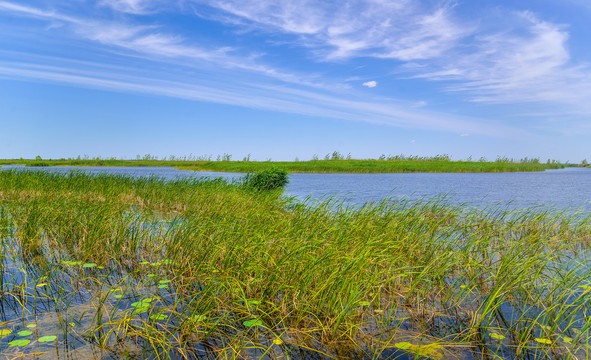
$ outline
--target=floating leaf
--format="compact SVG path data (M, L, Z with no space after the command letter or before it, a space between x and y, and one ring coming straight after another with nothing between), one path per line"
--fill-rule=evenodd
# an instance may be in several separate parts
M377 313L382 313L385 311L381 309L375 309L374 312Z
M97 266L98 269L104 269L104 266Z
M164 284L162 284L158 286L158 288L163 289L168 288L168 285Z
M146 276L148 277L153 277L156 275L152 273L151 273Z
M565 343L570 344L572 344L572 341L573 339L569 337L564 336L566 337L562 337L562 339Z
M504 340L505 338L505 336L501 334L493 333L495 332L490 332L489 334L491 338L499 340Z
M191 320L198 322L201 322L207 319L207 316L205 315L195 315L191 317Z
M394 346L398 348L403 350L407 350L413 347L414 345L408 342L398 342L400 343L395 343L395 345Z
M28 328L34 328L38 326L35 324L30 324L25 326Z
M43 287L47 285L47 283L39 283L41 284L37 284L36 287Z
M143 261L139 263L141 264L139 265L145 265L150 263L147 261Z
M371 305L371 302L367 301L361 301L358 303L362 306L367 306Z
M114 298L118 299L122 298L123 295L120 294L116 294L115 296L114 294Z
M32 334L33 332L29 330L23 330L17 333L19 334L17 335L22 336L28 336Z
M552 343L553 342L549 339L543 338L535 338L535 341L542 344L546 344L551 345Z
M251 319L253 320L248 320L242 323L246 326L249 327L251 327L258 326L263 324L262 320L258 319Z
M3 337L8 335L12 333L12 330L8 329L0 329L0 337Z
M404 350L415 353L417 355L434 359L442 359L443 355L440 350L442 346L436 344L424 345L415 345L408 342L395 343L395 347Z
M30 342L30 340L26 339L17 339L19 340L14 340L10 342L9 343L9 347L20 347L28 345Z
M172 281L170 280L160 280L159 283L162 284L170 283Z
M97 264L93 263L85 263L84 265L83 263L83 268L92 268L97 266Z
M142 302L146 303L150 303L155 299L153 298L147 298L140 301L142 301Z
M163 320L169 318L165 315L163 314L155 314L149 317L152 319L157 320Z
M278 345L280 345L284 343L284 342L281 338L277 338L273 340L273 344Z
M149 302L139 301L131 304L131 306L138 308L147 307L150 305Z
M40 343L51 342L57 339L57 336L42 336L44 337L40 337L38 340Z

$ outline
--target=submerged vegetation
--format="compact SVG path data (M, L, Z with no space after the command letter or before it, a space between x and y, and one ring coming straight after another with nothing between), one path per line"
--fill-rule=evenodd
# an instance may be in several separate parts
M470 210L437 200L423 202L391 201L350 209L332 201L310 204L295 203L274 191L259 191L239 183L202 179L164 180L157 178L134 178L110 175L92 176L79 172L61 174L38 171L0 171L0 238L3 276L0 285L0 352L8 358L32 354L71 359L104 358L168 358L181 359L250 358L289 359L360 358L494 359L584 359L591 355L591 269L589 259L590 217L536 211Z

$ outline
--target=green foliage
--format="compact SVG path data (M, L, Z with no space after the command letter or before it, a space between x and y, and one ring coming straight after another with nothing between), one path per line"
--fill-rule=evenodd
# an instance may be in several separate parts
M499 209L475 210L449 204L442 200L420 201L389 201L347 209L337 203L294 204L272 192L253 192L237 184L201 179L166 180L108 175L93 176L82 173L61 174L39 171L0 171L0 242L3 252L0 306L7 310L0 329L3 352L47 351L49 357L69 352L71 343L110 358L202 358L204 343L216 358L357 358L418 357L437 359L588 359L591 318L587 316L591 294L589 258L591 218L536 210L506 211ZM23 331L23 324L39 324L32 335Z
M251 174L247 174L243 179L243 186L247 188L254 189L260 191L268 191L280 189L284 188L288 184L289 180L287 171L282 169L272 168L267 169L258 173Z

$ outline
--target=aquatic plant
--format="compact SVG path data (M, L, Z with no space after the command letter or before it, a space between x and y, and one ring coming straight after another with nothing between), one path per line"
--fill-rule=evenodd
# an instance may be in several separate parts
M589 356L591 273L589 253L591 230L589 215L536 210L509 211L497 208L474 210L452 205L441 199L413 202L391 200L350 209L337 202L294 204L272 192L252 191L238 184L202 179L167 180L106 175L92 176L80 172L62 174L34 171L1 171L0 176L0 244L2 251L0 350L3 356L18 358L22 354L46 352L68 359L95 356L150 358L394 358L408 355L428 358L521 359L579 359Z
M287 171L280 169L274 168L270 168L263 171L256 173L250 173L245 176L242 181L242 186L260 191L268 191L280 189L284 188L288 184L289 180L288 176Z

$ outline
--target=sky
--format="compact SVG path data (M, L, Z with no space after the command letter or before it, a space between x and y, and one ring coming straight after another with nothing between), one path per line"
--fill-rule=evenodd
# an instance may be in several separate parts
M306 160L336 151L357 158L378 158L381 154L431 156L446 154L455 159L537 158L576 162L591 158L591 0L339 0L56 0L0 1L0 158L66 158L71 157L134 158L147 154L161 158L172 156L204 157L231 154L233 160Z

